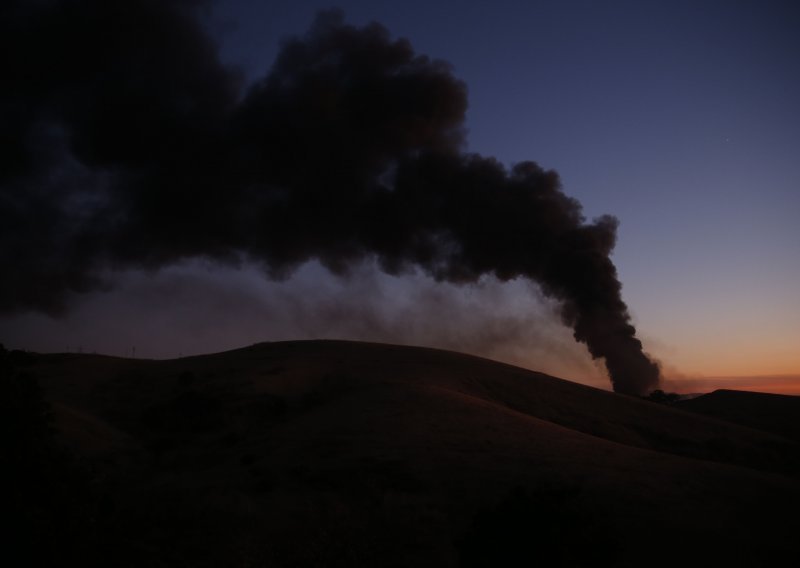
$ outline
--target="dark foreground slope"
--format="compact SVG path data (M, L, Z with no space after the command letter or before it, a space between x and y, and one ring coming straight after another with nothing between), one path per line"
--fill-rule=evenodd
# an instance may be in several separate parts
M37 379L55 411L58 440L80 458L74 461L90 480L96 561L121 565L180 566L512 566L646 566L689 565L790 566L796 514L800 509L797 442L777 435L595 389L475 357L428 349L345 342L312 341L263 344L220 354L167 361L129 360L98 356L42 355L25 370Z

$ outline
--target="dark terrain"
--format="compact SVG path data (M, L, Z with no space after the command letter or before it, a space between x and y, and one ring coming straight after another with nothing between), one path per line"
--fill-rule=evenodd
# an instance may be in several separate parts
M10 466L4 469L5 486L11 498L9 545L30 561L17 565L231 566L793 566L800 493L800 446L797 422L799 399L723 390L670 406L608 392L476 357L430 349L338 341L266 343L218 354L161 361L125 359L96 355L3 353L4 443Z
M703 396L678 402L677 406L682 409L780 435L800 442L800 397L776 394L720 389Z

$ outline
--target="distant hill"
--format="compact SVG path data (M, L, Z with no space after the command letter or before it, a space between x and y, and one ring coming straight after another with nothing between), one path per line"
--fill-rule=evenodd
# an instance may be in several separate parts
M260 344L224 353L163 361L135 360L92 355L40 355L25 369L42 387L54 413L59 442L89 467L101 495L102 538L115 544L108 553L116 565L189 566L655 566L778 566L794 546L796 523L788 521L800 508L800 448L796 439L672 407L604 391L481 358L432 349L340 341L307 341Z
M691 399L681 401L675 406L696 413L721 419L735 424L739 424L787 437L800 442L800 396L795 396L763 393L722 389Z

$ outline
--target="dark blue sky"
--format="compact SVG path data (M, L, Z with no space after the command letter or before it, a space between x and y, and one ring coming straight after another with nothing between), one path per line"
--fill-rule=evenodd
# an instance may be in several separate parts
M559 172L566 193L581 200L588 218L609 212L620 220L615 260L624 286L623 294L647 348L665 363L668 373L719 375L800 373L800 225L800 33L800 7L793 1L632 1L428 2L338 2L348 21L359 26L375 20L386 26L394 37L408 37L417 52L448 61L469 89L468 150L511 164L528 159ZM144 302L142 295L163 298L153 290L176 287L174 270L144 281L135 276L110 296L85 302L68 319L53 323L35 315L0 322L0 332L16 325L18 342L29 348L62 349L64 334L92 350L122 349L110 345L144 344L156 319L175 334L194 335L185 350L199 352L267 338L333 335L370 336L367 328L334 329L323 322L304 330L288 325L292 286L259 283L247 270L216 282L204 298L194 285L194 302L209 303L209 314L237 312L237 306L219 306L219 286L238 286L254 297L281 294L284 323L263 331L252 321L233 334L227 323L214 331L211 314L199 324L196 313L189 319L187 300ZM218 39L224 61L239 66L250 81L267 73L284 37L304 33L318 10L332 6L327 2L230 0L206 13L207 25ZM130 325L114 339L113 324L102 335L80 335L110 311L113 306L148 305L128 315ZM373 295L401 298L412 287L435 290L433 283L372 276ZM513 284L500 292L488 284L499 311L512 313L515 305L530 307L525 288ZM295 278L295 289L333 290L339 283L312 266ZM406 307L389 310L389 317L411 322ZM571 376L594 373L583 364L567 368ZM471 291L459 291L455 305L469 304ZM524 355L499 354L523 363ZM151 347L153 356L174 355ZM180 269L207 274L202 268Z

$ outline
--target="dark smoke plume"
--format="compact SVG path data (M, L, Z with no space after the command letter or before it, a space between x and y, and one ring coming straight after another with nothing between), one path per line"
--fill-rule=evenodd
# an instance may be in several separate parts
M607 216L586 224L579 203L563 194L557 174L526 161L508 170L496 160L463 152L466 86L453 77L447 64L414 53L407 40L393 40L378 23L360 29L345 25L339 12L321 13L306 36L286 42L268 75L244 91L238 74L219 62L214 44L196 21L196 2L66 0L6 3L0 11L4 82L0 97L0 259L4 274L0 290L0 313L36 310L57 314L66 308L70 296L103 287L101 275L110 268L155 268L197 256L233 263L255 259L273 277L285 276L302 263L315 258L336 274L344 274L357 263L375 257L382 269L394 275L418 266L442 281L467 283L489 273L504 281L520 277L538 282L545 293L561 302L561 316L594 357L604 359L616 391L642 395L658 385L659 369L644 353L633 328L610 255L615 243L616 219Z

